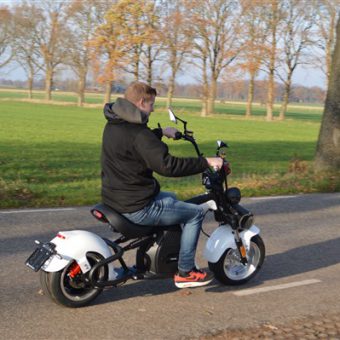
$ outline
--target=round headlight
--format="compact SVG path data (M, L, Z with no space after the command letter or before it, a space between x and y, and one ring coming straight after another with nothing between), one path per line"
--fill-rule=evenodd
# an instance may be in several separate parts
M226 192L227 200L232 204L238 204L240 202L241 198L241 194L240 190L236 187L232 187L234 188L229 188Z
M254 216L250 213L245 215L244 215L240 217L239 224L240 228L245 229L249 229L254 223Z

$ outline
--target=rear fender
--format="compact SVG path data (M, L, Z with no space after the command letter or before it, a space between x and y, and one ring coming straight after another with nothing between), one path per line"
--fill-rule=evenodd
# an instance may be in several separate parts
M234 237L232 229L229 225L222 225L213 232L208 240L207 240L204 251L204 257L208 262L215 263L219 260L225 251L230 248L235 249L237 248ZM248 229L241 232L240 234L243 244L246 248L247 252L250 247L251 238L256 235L260 233L259 228L254 225Z
M65 231L59 232L55 238L50 241L56 245L55 251L56 249L57 254L52 256L42 267L42 270L49 272L56 272L66 267L71 261L75 260L79 265L83 273L90 271L91 267L86 255L90 252L97 253L103 256L103 258L107 258L113 255L111 250L102 238L95 234L84 230L76 230L72 231ZM111 270L109 268L109 280L114 279L115 275L113 268L113 264L109 262L108 266Z

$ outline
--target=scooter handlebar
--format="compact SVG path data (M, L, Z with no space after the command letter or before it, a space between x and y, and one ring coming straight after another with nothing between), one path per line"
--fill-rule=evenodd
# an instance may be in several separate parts
M182 138L183 136L184 135L180 132L178 130L175 134L175 136L174 140L178 140Z

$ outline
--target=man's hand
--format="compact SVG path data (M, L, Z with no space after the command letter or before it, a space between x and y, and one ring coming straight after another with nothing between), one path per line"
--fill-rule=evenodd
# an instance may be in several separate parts
M167 127L162 129L163 135L163 136L167 136L165 137L175 139L175 136L176 132L180 132L175 128L171 127Z
M207 157L206 159L208 162L209 166L214 168L216 170L220 170L223 165L223 159L219 157Z

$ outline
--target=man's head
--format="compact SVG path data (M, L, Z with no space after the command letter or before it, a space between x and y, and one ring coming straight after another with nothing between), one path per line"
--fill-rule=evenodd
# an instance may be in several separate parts
M136 105L138 108L149 116L151 112L153 112L154 108L154 104L157 94L157 90L148 85L142 82L132 82L127 88L124 95L125 99L126 99Z

